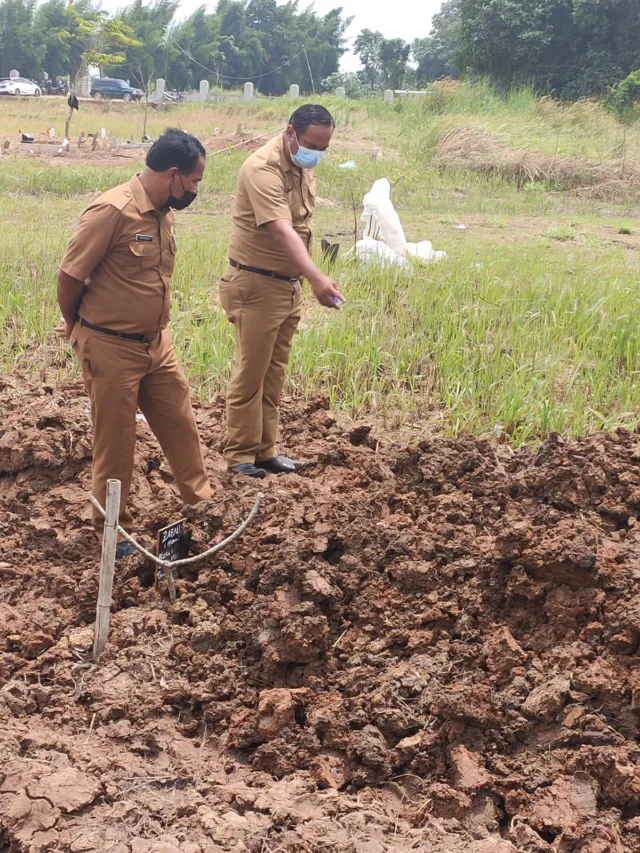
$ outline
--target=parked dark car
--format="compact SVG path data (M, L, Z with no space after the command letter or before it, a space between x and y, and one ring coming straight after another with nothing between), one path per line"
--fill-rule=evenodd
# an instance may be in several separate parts
M143 94L140 90L129 86L124 80L112 78L94 78L92 81L91 92L91 96L98 100L103 99L122 99L126 101L139 100L142 98Z

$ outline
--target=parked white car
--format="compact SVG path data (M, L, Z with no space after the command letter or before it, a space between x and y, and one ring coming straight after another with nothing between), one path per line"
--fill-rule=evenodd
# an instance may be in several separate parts
M12 95L16 96L21 95L40 97L42 93L40 87L32 81L25 78L18 77L11 79L7 78L0 80L0 95Z

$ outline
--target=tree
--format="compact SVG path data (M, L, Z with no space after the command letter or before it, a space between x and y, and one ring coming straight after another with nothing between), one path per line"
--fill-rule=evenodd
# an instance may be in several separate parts
M166 66L166 41L168 32L179 5L177 0L156 0L148 5L144 4L143 0L135 0L131 5L123 8L117 16L128 28L139 44L120 45L124 58L123 63L130 71L130 75L143 90L148 85L148 81L162 75ZM117 71L117 65L106 65L104 71L107 76L113 76Z
M380 47L384 40L382 32L365 29L356 38L354 44L354 54L358 56L363 66L363 75L366 81L373 90L381 84L383 76L382 62L380 55Z
M611 88L611 89L605 100L605 104L607 108L615 113L622 120L635 119L637 115L636 108L640 100L640 70L637 70Z
M346 52L345 33L354 18L342 19L342 8L335 8L322 17L315 15L309 8L300 16L305 48L305 54L299 57L302 73L301 77L303 89L308 92L315 91L323 79L338 71L341 56ZM287 85L297 81L289 72Z
M410 45L401 39L397 39L383 40L379 49L380 61L382 68L384 85L393 89L402 88L407 70L407 65L411 49Z
M76 37L77 31L77 18L72 8L63 0L50 0L38 8L35 21L36 38L41 39L44 49L43 68L53 80L71 74L73 69L79 67L82 51L82 47ZM86 17L93 12L88 0L83 4L77 4L75 9L82 17ZM32 65L31 74L36 73Z
M462 61L464 66L474 72L489 75L500 85L507 86L520 82L532 82L538 90L569 98L604 94L608 87L634 70L638 64L638 37L640 33L640 4L635 0L519 0L461 0L461 23Z
M40 76L45 50L43 42L35 37L34 22L36 5L34 0L5 0L0 5L0 76L8 77L10 70L15 69L24 75L31 73Z
M358 75L352 72L336 72L331 75L322 81L322 88L324 92L333 93L339 87L344 87L347 98L354 99L360 99L365 97L369 94L369 90Z
M199 80L205 78L215 83L235 87L252 80L259 90L267 94L283 94L292 83L299 83L303 91L313 92L322 80L338 69L340 58L345 51L344 34L352 19L342 19L341 8L319 17L310 7L299 13L296 2L278 3L274 0L219 0L216 11L209 14L203 6L169 34L177 51L168 63L167 74L175 85L184 88L196 86Z
M418 84L422 84L445 77L458 77L459 73L456 64L461 48L461 0L444 0L441 10L433 19L431 32L427 37L415 40L412 47L413 58L417 64L416 77Z
M385 87L400 88L407 72L407 66L411 49L410 45L401 39L385 39L381 32L365 29L357 37L354 44L354 52L360 59L363 66L362 77L371 89Z
M91 66L115 65L123 62L125 58L121 53L115 53L129 47L139 46L140 42L133 38L131 29L118 18L109 18L103 13L97 12L90 18L84 18L77 9L70 5L70 11L75 19L76 31L72 36L82 47L79 65L72 79L71 94L75 95L81 77L85 75ZM70 124L73 114L71 105L65 124L65 138L69 137Z

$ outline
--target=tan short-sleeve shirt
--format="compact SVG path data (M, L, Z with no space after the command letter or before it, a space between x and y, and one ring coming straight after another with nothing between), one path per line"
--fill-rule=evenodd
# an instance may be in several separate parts
M229 257L239 263L290 276L300 276L300 270L295 268L285 251L276 243L265 227L267 223L280 219L289 219L311 253L312 246L312 216L315 208L316 188L315 171L308 169L298 169L290 159L283 135L279 135L249 157L241 167L237 186L234 216L234 227L229 250Z
M167 326L171 302L170 284L176 253L175 224L173 211L159 211L153 206L138 177L134 176L131 181L108 191L95 200L82 215L61 264L62 271L85 284L78 315L90 323L124 333L154 335Z

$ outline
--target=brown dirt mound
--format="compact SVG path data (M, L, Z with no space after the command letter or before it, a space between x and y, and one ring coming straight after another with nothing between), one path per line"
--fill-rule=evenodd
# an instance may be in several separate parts
M0 849L11 853L109 851L120 853L212 853L216 851L366 853L621 853L640 850L639 696L640 437L622 432L566 442L554 437L536 452L467 438L426 442L408 449L377 443L366 426L344 431L319 399L285 406L284 447L319 459L303 476L268 479L263 508L252 529L230 549L179 579L175 606L155 592L151 567L134 557L118 568L110 643L98 667L89 664L99 554L88 526L89 433L87 401L79 387L48 388L5 377L0 427ZM188 510L195 552L234 529L252 506L258 484L228 478L220 460L222 402L197 411L217 493L211 505ZM140 531L153 532L182 513L158 446L142 423L132 503Z
M249 151L253 152L257 150L265 144L277 131L269 132L259 131L254 134L246 133L241 133L223 132L216 136L207 137L201 141L206 149L211 152L220 152L228 150Z

